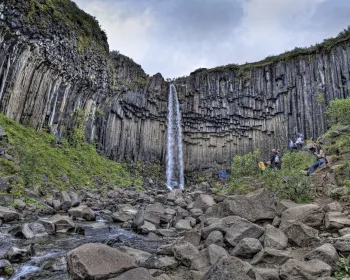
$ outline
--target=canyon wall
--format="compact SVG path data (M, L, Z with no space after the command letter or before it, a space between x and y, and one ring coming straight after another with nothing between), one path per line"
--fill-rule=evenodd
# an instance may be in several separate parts
M149 76L145 74L141 67L128 58L116 52L109 52L107 40L96 21L67 0L55 1L67 5L57 7L33 0L8 0L0 5L0 112L22 123L38 129L46 129L69 138L73 137L75 131L82 126L87 140L105 155L115 160L125 159L165 163L168 84L160 74ZM285 148L290 138L295 139L296 133L301 131L307 138L316 137L326 131L327 126L325 108L331 99L350 97L350 40L344 40L330 49L322 52L317 52L271 63L258 63L253 65L220 67L213 69L199 69L188 76L174 81L180 97L183 121L185 165L187 169L202 168L217 165L228 167L233 156L245 154L259 147L266 155L271 148ZM79 122L81 116L84 123Z

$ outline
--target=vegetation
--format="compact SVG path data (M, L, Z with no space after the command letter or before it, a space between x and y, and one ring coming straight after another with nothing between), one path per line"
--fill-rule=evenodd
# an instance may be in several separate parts
M109 50L106 33L101 28L96 18L91 16L80 9L79 9L75 3L69 0L26 0L23 8L25 9L24 17L25 23L31 26L36 26L44 32L45 32L48 27L53 24L52 28L62 28L69 33L74 32L77 39L77 49L81 54L90 48L106 55L108 54Z
M127 187L134 186L138 188L142 187L142 179L137 171L129 171L125 163L120 163L109 160L99 155L93 146L89 145L84 141L82 133L82 126L78 124L72 141L72 145L63 139L63 144L56 144L56 140L54 136L50 134L36 131L21 125L3 115L0 115L0 125L7 133L10 146L6 150L15 158L19 158L19 164L0 157L0 176L16 176L17 180L12 186L12 192L17 198L23 195L24 187L30 187L35 185L39 185L43 188L50 185L59 189L64 189L70 186L74 186L78 188L84 186L94 189L104 187ZM79 110L76 114L77 118L81 118L82 114Z
M341 255L340 256L338 263L338 272L337 270L334 274L334 277L338 280L344 279L350 277L350 266L348 260L345 256Z
M316 103L319 105L325 105L325 99L324 94L320 92L320 94L319 92L316 96Z
M314 198L314 189L311 185L310 178L305 175L305 169L309 167L314 160L314 159L310 154L302 152L294 153L287 152L283 156L281 170L274 170L267 167L263 173L261 173L257 166L257 161L260 157L260 151L255 151L244 156L235 156L233 159L232 168L228 192L233 193L244 194L254 190L254 188L263 186L268 189L274 192L277 198L282 199L282 198L289 199L298 202L308 202Z
M349 97L345 99L336 99L331 101L327 113L330 117L331 124L336 125L334 124L341 125L350 125L350 113L349 115L350 109L350 97Z

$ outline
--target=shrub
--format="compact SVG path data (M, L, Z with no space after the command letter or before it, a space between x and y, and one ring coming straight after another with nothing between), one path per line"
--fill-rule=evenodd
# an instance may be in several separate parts
M350 113L349 115L350 109L350 97L349 97L345 99L336 99L331 101L328 109L326 113L330 116L331 125L332 124L346 125L350 124Z
M348 260L345 256L341 255L340 256L338 263L338 272L337 270L334 274L334 277L338 280L350 277L350 266L348 262Z

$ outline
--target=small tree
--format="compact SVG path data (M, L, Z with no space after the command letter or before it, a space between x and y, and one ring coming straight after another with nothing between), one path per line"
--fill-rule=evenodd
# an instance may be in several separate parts
M350 97L349 97L345 99L336 99L331 101L328 109L326 113L330 116L331 125L332 124L346 125L350 124Z

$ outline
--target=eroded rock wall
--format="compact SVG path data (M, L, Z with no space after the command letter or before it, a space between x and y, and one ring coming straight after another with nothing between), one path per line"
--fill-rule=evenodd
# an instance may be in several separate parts
M9 0L0 4L0 111L19 122L40 129L47 129L70 138L78 125L78 115L83 112L83 123L86 139L107 156L115 160L126 159L165 163L167 99L169 85L159 73L149 78L141 67L128 58L115 52L109 53L107 39L89 38L90 43L98 42L99 48L93 48L73 29L61 24L53 15L54 11L41 5L30 7L30 14L24 7L35 0ZM290 138L294 140L297 132L303 132L307 138L316 137L325 132L327 124L324 110L331 99L350 97L350 41L344 41L330 51L320 54L301 56L295 59L248 68L222 68L196 71L189 76L175 81L180 97L183 121L185 166L189 169L218 165L228 167L233 156L237 154L241 155L258 148L266 155L271 148L285 148ZM32 24L27 22L30 15ZM41 13L46 10L46 18Z

